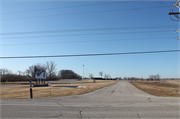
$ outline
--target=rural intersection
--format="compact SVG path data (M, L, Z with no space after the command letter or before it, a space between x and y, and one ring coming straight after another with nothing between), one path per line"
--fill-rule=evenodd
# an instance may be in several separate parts
M60 97L47 98L37 99L1 99L1 118L166 118L168 119L175 118L179 119L180 116L179 111L180 102L179 97L160 97L151 95L140 90L135 87L131 84L125 81L118 81L118 83L97 90L86 94L70 96Z

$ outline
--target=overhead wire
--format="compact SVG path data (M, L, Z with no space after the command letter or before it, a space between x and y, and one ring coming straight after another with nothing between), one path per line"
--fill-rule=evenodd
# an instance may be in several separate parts
M70 8L77 7L90 6L99 5L110 4L121 3L125 3L125 1L121 2L109 2L103 3L89 4L76 5L70 6L59 7L49 8L42 9L30 10L25 11L13 12L1 13L0 15L13 14L21 13L34 12L41 11L50 10L57 9Z
M68 15L83 14L95 13L108 12L122 11L133 10L146 9L150 9L154 8L152 9L157 8L157 9L160 8L164 8L169 6L158 6L156 7L151 7L147 8L149 7L141 8L136 8L126 9L112 10L97 11L82 12L72 13L59 14L51 15L33 16L35 17L27 17L13 18L4 19L0 19L0 21L5 20L9 20L24 19L36 18L47 17L51 17L64 15Z
M67 41L61 42L63 41L59 42L48 42L34 43L28 43L14 44L4 44L0 45L1 46L7 46L22 45L44 45L49 44L47 45L52 44L67 43L72 43L87 42L94 42L109 41L122 41L133 40L131 41L136 40L147 40L162 39L166 39L177 38L175 37L160 37L162 38L158 37L160 38L144 38L130 39L119 39L105 40L90 40L76 41Z
M2 57L1 55L0 59L8 59L25 58L39 58L56 57L74 57L91 56L98 56L113 55L117 55L134 54L139 54L156 53L162 53L175 52L179 52L180 50L165 50L161 51L154 51L138 52L133 52L117 53L111 53L95 54L85 54L69 55L54 55L48 56L50 55L42 56L25 56L9 57ZM36 18L41 17L58 16L62 15L66 15L81 14L89 13L106 12L118 11L127 10L131 10L148 9L157 8L168 7L166 6L158 6L160 7L142 8L128 9L114 10L98 11L87 12L73 13L62 14L52 15L39 16L33 17L16 18L12 19L0 19L2 20L6 20L23 19ZM16 13L31 12L36 11L49 10L47 9L40 9L38 10L26 11L10 13L1 13L4 14L12 14ZM123 33L141 33L158 32L170 32L168 31L147 31L145 32L120 32ZM96 35L99 34L120 34L118 33L96 33ZM92 34L70 34L70 36L73 35L94 35ZM53 37L51 36L32 36L35 37ZM33 38L31 37L18 37L21 38ZM79 41L80 42L93 42L91 41ZM98 40L101 41L111 41L109 40ZM70 7L79 7L77 6L69 6ZM51 9L58 9L56 8L48 8ZM63 35L55 35L58 36L65 36ZM61 7L64 8L68 8L68 6L67 7ZM1 38L4 39L9 39L7 38ZM68 32L73 32L74 31L70 31ZM84 5L84 6L88 6L88 5ZM73 41L73 42L77 42L77 41ZM57 43L58 42L55 42L53 43ZM64 31L64 32L66 32L68 31ZM0 34L3 35L3 34L4 33ZM49 41L48 45L50 43ZM4 45L9 45L7 44L6 44ZM59 31L62 32L63 32L63 31ZM59 43L63 43L61 42L60 42ZM18 45L16 44L15 44L14 45ZM93 5L92 3L91 5ZM10 35L9 33L8 35ZM173 38L172 36L171 38ZM148 39L150 39L149 37ZM14 44L10 44L12 45ZM90 3L89 5L90 6Z
M8 57L2 57L1 55L0 59L15 59L22 58L20 59L25 58L41 58L56 57L75 57L90 56L98 56L113 55L120 55L135 54L143 54L158 53L166 53L175 52L179 52L180 50L165 50L161 51L153 51L139 52L132 52L118 53L110 53L96 54L84 54L70 55L53 55L39 56L22 56Z
M50 33L65 32L78 32L82 31L80 32L91 31L99 31L114 30L126 30L141 29L152 29L167 28L174 28L178 26L176 25L160 25L156 26L142 26L126 27L111 27L107 28L109 27L103 28L94 28L78 29L74 29L58 30L51 30L41 31L37 31L21 32L12 32L4 33L0 33L0 35L12 35L27 34L35 34L46 33Z
M118 32L108 33L110 32L106 33L95 33L81 34L74 34L60 35L52 35L38 36L32 36L18 37L8 37L2 38L4 37L0 38L3 40L4 39L16 39L27 38L31 38L46 37L55 37L70 36L76 36L91 35L100 35L104 34L102 35L116 34L124 34L139 33L152 33L156 32L154 33L161 32L172 32L172 30L168 30L166 31L145 31L141 32L143 31L139 32Z

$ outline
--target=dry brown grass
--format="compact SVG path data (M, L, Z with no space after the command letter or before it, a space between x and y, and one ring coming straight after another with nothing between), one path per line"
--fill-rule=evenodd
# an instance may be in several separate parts
M77 95L86 93L91 92L93 91L109 85L111 85L116 83L116 81L95 81L98 83L91 83L69 84L55 84L51 85L51 96L54 97L68 96L73 95ZM1 98L9 99L13 99L18 98L16 99L23 98L30 98L30 90L28 86L27 87L23 87L9 88L2 88L1 91ZM49 89L49 87L34 87L32 88L33 92L33 98L46 98L50 96ZM80 86L88 86L85 88L78 88L60 87L53 87L56 86L75 86L73 85Z
M142 90L146 92L157 96L170 97L179 97L179 81L170 81L166 83L160 82L153 82L149 81L148 83L148 81L144 82L143 81L141 82L131 82L133 85Z
M179 85L180 87L180 80L165 80L168 84Z
M28 85L30 83L28 82L1 82L0 86L7 86L20 85ZM36 82L35 81L31 82L35 84Z
M79 80L81 81L70 82L66 82L54 81L50 83L52 84L71 84L84 83L92 83L95 81L93 80ZM7 86L20 85L29 85L29 82L2 82L1 81L0 86ZM102 82L109 82L109 80L96 80L97 83ZM30 82L36 84L36 82L34 81ZM47 84L47 81L44 83ZM70 78L69 80L71 80Z

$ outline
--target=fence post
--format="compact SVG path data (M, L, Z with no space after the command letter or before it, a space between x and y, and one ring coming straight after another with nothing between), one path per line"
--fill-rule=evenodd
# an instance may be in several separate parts
M32 100L33 96L32 91L32 87L31 80L29 81L30 87L30 97Z

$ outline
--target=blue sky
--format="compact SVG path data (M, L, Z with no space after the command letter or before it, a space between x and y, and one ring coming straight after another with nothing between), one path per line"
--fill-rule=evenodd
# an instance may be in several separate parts
M25 1L27 2L19 1L14 2L10 1L1 1L1 39L0 43L1 51L1 57L20 56L66 55L81 54L117 53L124 52L140 52L147 51L170 50L179 50L179 42L176 38L179 36L175 31L179 29L179 23L170 19L168 14L171 9L178 12L178 8L173 8L171 7L175 1L113 1L85 1ZM172 77L177 79L179 70L179 55L178 51L173 53L144 54L122 55L102 56L80 57L48 58L20 59L1 59L1 68L6 68L12 70L15 74L18 70L25 71L30 66L38 63L43 64L47 61L54 61L57 65L57 71L64 69L70 69L83 76L83 65L85 65L84 70L86 76L86 69L95 76L98 76L101 70L104 74L108 74L112 77L142 77L147 78L149 75L160 74L162 78ZM77 29L111 28L115 28L118 27L123 27L123 29L115 30L93 30L89 31L85 30L77 31ZM55 30L70 30L72 29L76 30L73 32L51 32ZM15 33L18 32L22 32L19 34L13 34L3 35L3 33ZM38 33L38 31L49 31L45 33ZM25 34L27 32L35 32L33 33ZM172 16L172 19L176 20L177 19ZM42 43L48 43L46 44L40 44ZM167 27L171 25L172 27Z

